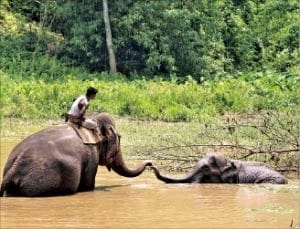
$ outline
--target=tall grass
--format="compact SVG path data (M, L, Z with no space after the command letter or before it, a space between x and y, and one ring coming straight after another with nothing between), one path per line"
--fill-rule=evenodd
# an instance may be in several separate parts
M299 106L299 85L295 77L284 77L277 75L246 76L237 78L229 77L216 81L207 82L201 85L190 79L182 84L178 84L158 79L151 81L139 80L127 81L118 76L111 77L115 80L108 80L110 74L92 75L93 79L83 80L70 76L64 76L61 80L49 81L31 79L13 79L4 73L0 73L1 79L1 104L2 110L1 115L7 117L34 118L57 118L67 112L74 98L85 93L87 87L93 86L99 89L96 99L91 102L90 111L105 111L122 116L129 116L141 119L146 119L170 121L200 121L228 113L238 113L243 114L257 112L263 110L282 110Z

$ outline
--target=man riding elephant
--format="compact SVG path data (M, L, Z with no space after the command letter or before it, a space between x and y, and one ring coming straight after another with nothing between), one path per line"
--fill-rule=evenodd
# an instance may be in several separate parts
M75 99L67 115L67 121L68 121L75 124L79 126L79 127L82 126L88 129L91 129L97 131L97 123L90 119L86 119L84 115L89 107L89 104L90 100L94 100L98 91L99 90L93 87L89 87L87 90L85 95L82 95Z
M61 124L52 126L37 132L27 137L16 145L9 155L3 171L3 177L0 190L0 197L4 195L21 196L46 196L65 195L83 191L92 191L95 187L96 175L99 166L104 166L110 171L115 171L118 175L126 177L134 177L138 176L144 172L147 166L151 166L152 162L147 160L139 164L136 168L132 169L128 168L122 156L120 141L121 137L116 128L115 123L111 116L106 113L99 113L95 112L86 116L93 120L97 125L102 137L100 142L93 144L85 144L77 133L74 128L67 124Z

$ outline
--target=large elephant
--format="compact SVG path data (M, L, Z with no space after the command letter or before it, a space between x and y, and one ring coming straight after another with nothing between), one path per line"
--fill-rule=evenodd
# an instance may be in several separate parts
M159 171L156 167L152 166L152 168L157 178L167 183L264 183L283 184L287 184L288 182L286 178L275 170L268 168L266 164L258 162L243 161L230 159L220 154L214 153L210 153L204 158L199 160L197 164L189 174L182 178L173 178L161 175Z
M146 166L152 166L151 161L145 161L134 170L128 169L122 158L120 147L120 136L116 131L114 122L110 115L106 113L97 113L95 112L88 117L96 121L102 135L102 141L97 144L84 144L71 126L67 124L57 125L40 131L26 138L15 147L10 154L4 169L3 178L0 193L1 197L5 191L8 195L25 196L42 196L63 195L72 194L76 192L92 190L95 188L95 178L97 171L98 165L106 166L110 172L111 169L121 176L130 177L135 177L141 174L145 170Z

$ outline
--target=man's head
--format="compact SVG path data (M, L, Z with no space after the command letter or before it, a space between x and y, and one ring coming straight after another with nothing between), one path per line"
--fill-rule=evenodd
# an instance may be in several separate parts
M89 87L86 92L86 97L89 99L94 99L95 98L98 91L96 88L90 87Z

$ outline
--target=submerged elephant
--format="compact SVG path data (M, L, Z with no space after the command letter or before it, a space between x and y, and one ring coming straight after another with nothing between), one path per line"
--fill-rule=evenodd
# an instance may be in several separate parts
M282 184L286 184L289 182L288 181L283 175L276 171L268 167L266 164L258 162L254 162L235 160L231 160L236 167L238 172L239 178L239 182L237 183L263 183Z
M10 154L4 170L0 193L1 197L5 191L8 195L27 196L47 196L73 194L74 192L93 190L95 187L95 178L97 171L98 165L106 166L110 172L111 169L121 176L130 177L135 177L141 174L145 170L146 166L152 166L151 161L145 161L134 170L128 169L122 158L120 147L120 135L116 132L114 122L108 113L94 113L88 117L96 121L103 137L101 142L97 144L84 144L72 127L67 124L58 125L40 131L26 138L16 146Z
M159 171L156 167L152 166L152 168L157 178L167 183L263 183L284 184L288 183L287 179L282 175L276 171L269 168L263 163L257 162L252 162L236 160L229 159L224 156L220 154L214 153L210 153L204 158L199 160L197 164L189 174L182 178L173 178L161 175Z
M236 166L229 160L222 155L218 154L210 154L205 157L197 162L192 171L183 177L181 178L173 178L161 175L158 169L154 166L151 167L153 170L157 178L167 183L238 183L238 175Z

